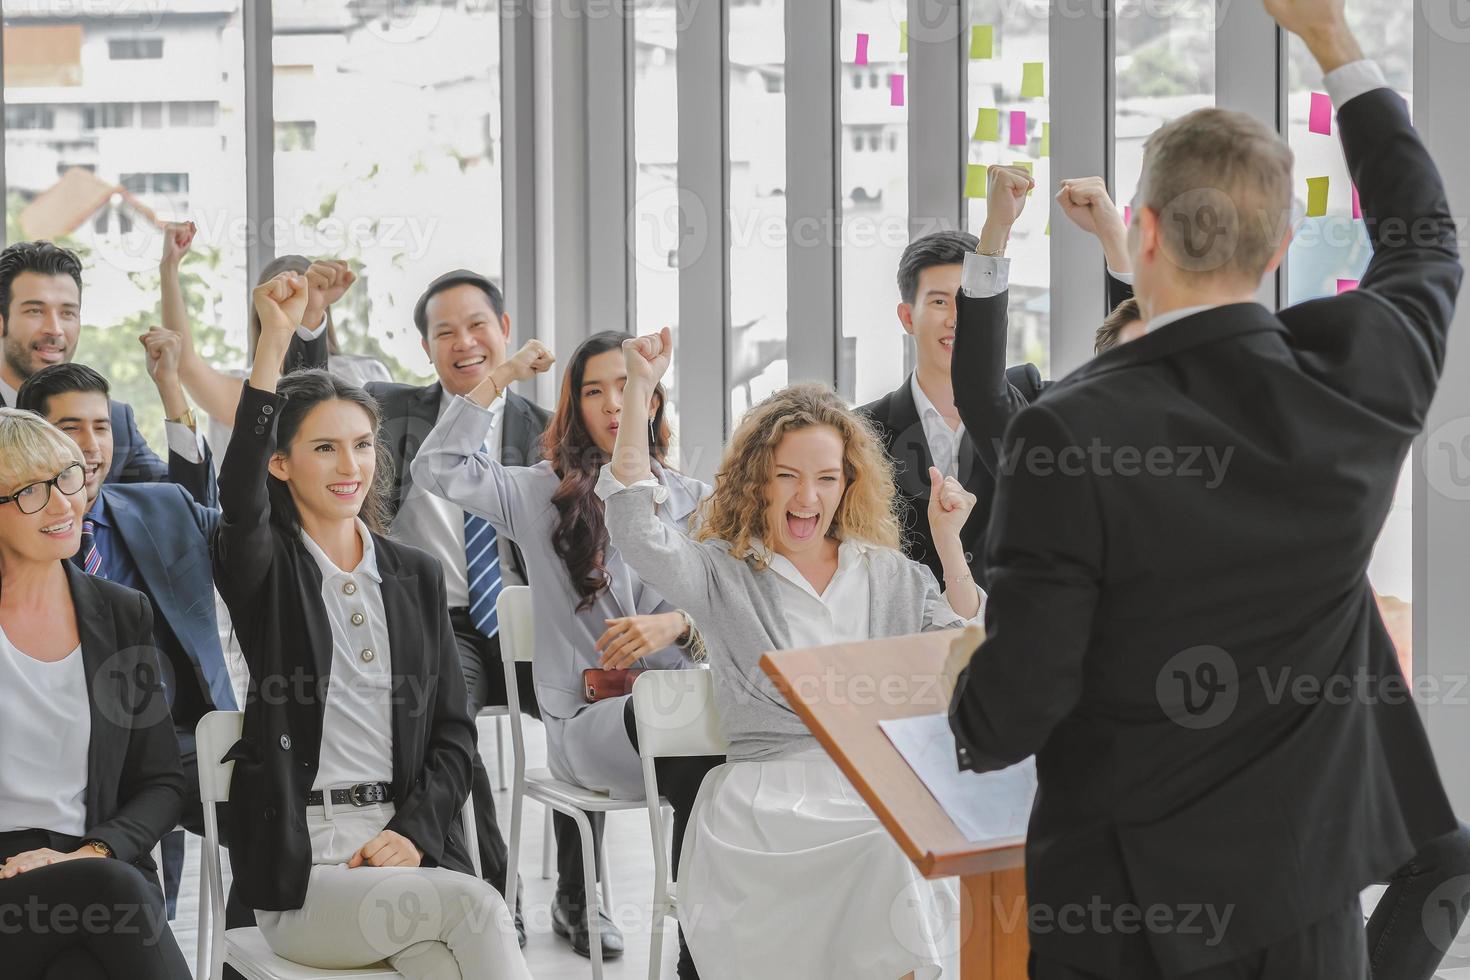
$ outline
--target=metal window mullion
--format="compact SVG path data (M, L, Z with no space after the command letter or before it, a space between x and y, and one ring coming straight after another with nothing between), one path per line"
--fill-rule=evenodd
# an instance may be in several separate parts
M630 32L634 15L630 5L611 5L604 16L581 16L586 34L585 104L586 108L587 248L588 304L596 323L588 322L588 333L601 329L634 329L630 280L633 271L627 233L633 172L630 165L633 142L633 111L628 95L631 83Z
M1057 178L1102 174L1110 188L1115 188L1113 42L1110 5L1099 4L1063 10L1064 5L1054 5L1049 22L1051 171ZM1050 255L1051 263L1050 304L1051 375L1058 379L1091 358L1094 333L1106 313L1106 269L1095 240L1052 208ZM1051 189L1047 189L1047 204L1051 205Z
M536 246L535 198L536 188L534 113L534 53L533 22L524 4L512 3L501 6L501 78L500 82L502 229L502 286L514 330L513 342L517 348L537 335Z
M263 268L275 258L275 240L273 76L273 5L265 0L257 3L247 2L242 5L242 27L244 38L244 94L246 209L247 226L254 232L247 237L246 250L247 283L255 284Z
M839 236L840 222L837 143L839 135L837 32L838 28L838 0L787 0L785 7L785 90L787 258L788 289L787 336L788 377L790 382L813 380L835 385L837 369L840 263Z
M7 130L4 110L5 102L5 92L3 72L4 58L4 33L3 28L4 4L0 1L0 202L4 202L5 220L0 225L0 249L8 245L8 196L9 190L5 166Z

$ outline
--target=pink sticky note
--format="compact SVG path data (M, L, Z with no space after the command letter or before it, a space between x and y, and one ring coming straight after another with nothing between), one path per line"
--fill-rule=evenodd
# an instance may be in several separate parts
M1124 205L1124 218L1125 226L1131 226L1131 206Z
M1353 279L1337 279L1337 293L1341 294L1345 292L1357 289L1359 284L1359 280Z
M870 36L865 33L857 34L856 47L856 54L854 64L860 66L865 66L869 64L868 53L869 40Z
M1357 189L1354 183L1352 186L1352 218L1357 219L1362 217L1361 207L1358 189Z
M905 75L896 73L890 75L891 97L891 106L903 106L905 103Z
M1011 111L1010 116L1010 145L1017 146L1024 146L1027 142L1027 114L1023 111Z
M1309 132L1324 135L1331 135L1332 111L1331 101L1327 93L1313 92L1311 96L1309 119Z

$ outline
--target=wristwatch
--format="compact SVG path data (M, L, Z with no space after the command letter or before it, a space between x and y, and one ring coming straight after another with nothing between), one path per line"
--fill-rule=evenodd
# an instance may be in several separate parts
M90 847L99 853L103 858L112 858L114 855L112 849L104 842L98 839L88 839L83 842L83 846Z
M184 425L192 431L197 431L196 426L196 418L191 408L186 408L180 416L165 419L166 422L172 423L176 423Z

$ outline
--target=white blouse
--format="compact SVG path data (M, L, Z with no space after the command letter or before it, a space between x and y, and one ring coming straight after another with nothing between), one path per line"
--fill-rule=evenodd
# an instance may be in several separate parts
M393 781L391 719L391 652L373 539L364 522L356 521L363 548L362 558L352 572L342 571L303 530L302 540L321 570L323 601L332 630L332 658L324 711L318 770L312 789L340 788L363 782Z
M858 642L870 639L870 611L871 575L866 555L870 546L851 540L844 540L839 544L837 572L820 595L795 565L782 555L772 553L769 566L780 578L792 650L838 643Z
M80 645L59 662L42 662L20 651L0 629L0 692L4 692L4 706L0 713L0 832L37 829L79 837L87 831L85 798L91 729L89 696Z

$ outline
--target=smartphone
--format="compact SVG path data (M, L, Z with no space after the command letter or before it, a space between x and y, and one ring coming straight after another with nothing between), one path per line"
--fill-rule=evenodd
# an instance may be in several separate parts
M620 697L631 694L634 682L645 668L606 669L602 668L586 668L582 673L584 699L591 704L606 699Z

